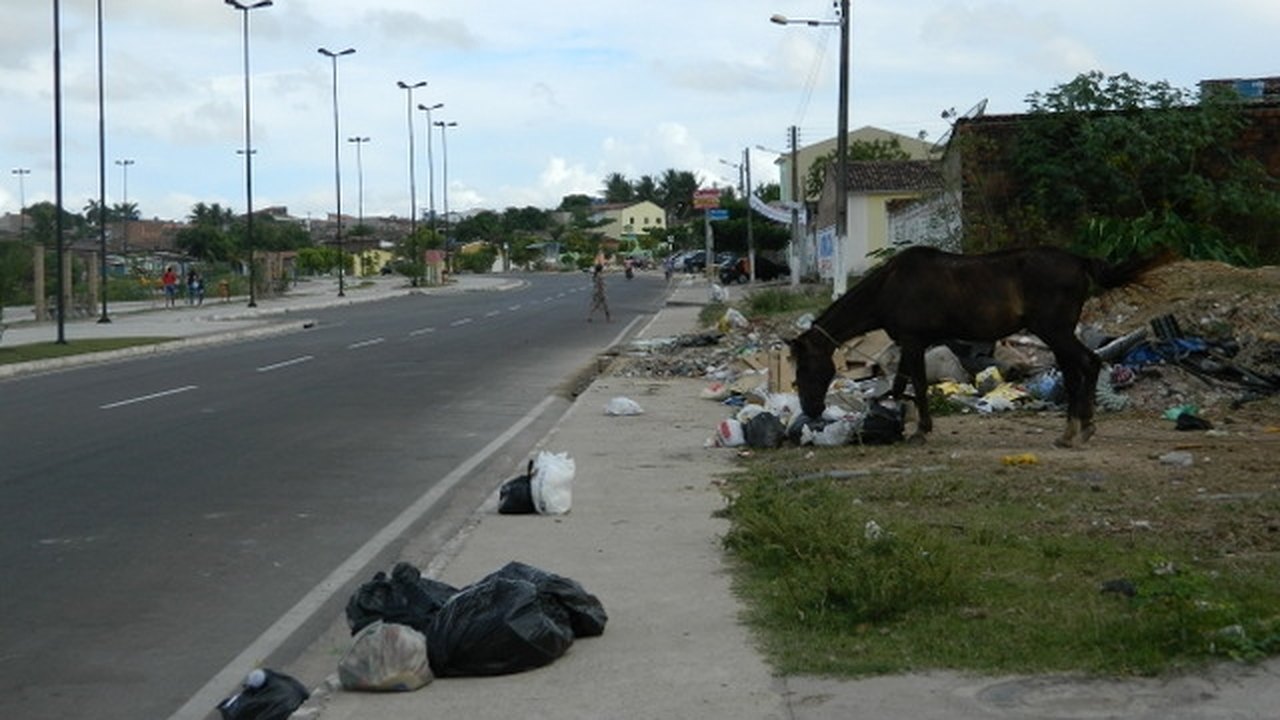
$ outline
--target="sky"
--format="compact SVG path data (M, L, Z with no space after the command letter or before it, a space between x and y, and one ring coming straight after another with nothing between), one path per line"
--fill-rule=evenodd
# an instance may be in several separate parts
M735 184L747 148L754 185L779 179L771 150L786 149L788 126L798 126L802 147L836 135L840 35L834 26L774 25L771 15L832 21L838 4L827 0L595 0L276 0L273 6L249 12L254 209L283 205L296 217L323 218L337 207L334 148L333 62L317 50L357 50L337 61L340 176L343 214L408 216L411 211L554 207L568 194L600 195L606 175L617 172L633 180L671 168L696 172L705 186ZM935 141L949 129L943 110L964 112L985 98L988 113L1022 113L1026 98L1093 70L1191 89L1202 79L1278 75L1275 41L1280 35L1280 1L1253 0L853 0L849 129L868 125ZM107 204L134 203L143 218L184 220L197 202L218 203L239 213L245 209L243 14L220 0L60 0L64 205L77 213L100 196L97 7L102 7ZM53 2L9 1L0 35L0 215L55 197ZM430 119L458 125L428 130L419 104L443 104ZM396 82L428 84L409 93Z

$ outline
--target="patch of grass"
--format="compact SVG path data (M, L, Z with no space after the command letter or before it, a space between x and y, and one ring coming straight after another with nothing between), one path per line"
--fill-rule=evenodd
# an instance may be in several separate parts
M830 304L830 299L825 289L804 288L794 291L788 287L770 287L751 292L743 301L748 315L756 316L811 312L817 313Z
M1105 491L1078 478L1079 471L1041 465L1014 469L943 460L941 465L902 467L902 448L850 447L813 453L802 447L753 454L727 485L729 530L723 541L735 564L737 589L748 606L747 616L772 662L781 673L857 676L940 668L989 673L1079 672L1117 675L1156 674L1220 659L1256 660L1280 653L1280 553L1265 540L1245 537L1250 518L1280 517L1280 501L1273 492L1249 507L1208 505L1192 491L1182 497L1164 481L1148 487L1139 479L1119 478ZM1157 522L1121 523L1118 518L1157 518ZM1224 535L1236 552L1222 552ZM1257 547L1243 553L1246 538Z
M716 324L724 315L729 306L724 303L715 301L705 304L699 312L698 320L700 327L709 327Z
M134 337L124 338L79 339L62 344L54 342L33 343L8 347L0 347L0 364L6 364L53 359L91 353L96 353L143 345L152 345L171 341L176 338L164 337Z

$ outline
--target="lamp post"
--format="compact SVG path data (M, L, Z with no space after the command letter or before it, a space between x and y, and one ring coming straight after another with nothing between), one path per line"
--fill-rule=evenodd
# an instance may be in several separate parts
M341 178L340 167L340 143L338 97L338 70L337 61L339 57L355 53L354 47L335 52L324 48L318 48L318 52L331 59L332 71L332 99L334 126L333 138L335 177L336 215L336 239L338 251L338 297L344 297L344 254L342 230Z
M445 237L445 243L446 253L449 253L449 220L448 197L448 173L447 128L459 125L456 121L437 121L433 124L440 128L442 140L442 176L443 187L442 194L444 215Z
M122 249L125 254L128 250L128 235L129 223L131 219L131 214L128 207L128 168L136 162L131 159L116 159L115 164L122 167L123 183L123 197L122 204L124 211L124 217L122 223L123 244Z
M416 234L416 208L415 149L413 119L413 102L412 97L414 89L425 86L428 82L422 81L410 84L403 81L397 81L397 86L406 91L407 103L408 145L409 177L409 185L411 205L410 220L410 237Z
M65 293L64 282L65 260L64 254L63 181L63 145L62 106L60 4L58 0L54 0L53 4L54 124L54 136L55 214L55 236L57 275L55 285L57 289L56 306L57 335L56 344L66 344L65 331Z
M236 0L224 0L225 3L242 13L242 44L243 48L245 128L244 134L245 144L242 153L245 160L246 216L246 245L248 252L249 274L249 296L248 307L256 307L256 274L253 245L252 157L254 153L251 141L251 96L249 40L249 11L272 6L274 0L263 0L250 4L245 4Z
M13 168L10 173L18 178L20 202L19 215L20 228L19 237L20 241L25 239L25 184L24 180L25 176L30 175L31 170L27 168Z
M838 108L836 193L837 197L836 236L834 259L833 299L843 296L847 287L847 277L844 260L844 245L847 234L848 116L849 80L850 0L839 0L839 19L832 21L806 19L790 19L782 15L773 15L770 21L780 25L795 24L805 24L813 27L838 25L840 29L840 51Z
M362 145L370 141L369 137L356 136L348 138L348 142L356 144L356 150L358 181L358 225L363 226L363 220L364 197L363 188Z
M432 126L431 111L445 107L443 103L438 103L428 106L420 103L417 108L425 112L427 120L426 132L428 169L429 175L429 212L432 232L435 230L434 179L434 163L432 149L431 130Z
M99 223L100 287L101 315L97 322L101 324L111 322L108 313L107 280L106 207L105 117L103 45L103 0L97 0L96 7L98 103L99 197L98 217Z

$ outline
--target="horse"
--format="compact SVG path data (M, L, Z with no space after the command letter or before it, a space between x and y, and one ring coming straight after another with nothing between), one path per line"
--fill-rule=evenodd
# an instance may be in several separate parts
M924 246L914 246L901 250L870 272L824 310L803 333L789 341L802 413L809 418L821 418L828 389L835 374L833 351L852 338L882 328L901 348L900 366L888 395L901 398L910 379L919 421L911 440L922 441L933 428L928 408L924 355L927 347L948 340L994 341L1024 329L1038 336L1053 352L1063 378L1067 399L1067 427L1057 446L1076 447L1094 435L1094 395L1102 361L1074 335L1084 302L1091 294L1140 282L1147 272L1174 259L1170 253L1131 258L1117 263L1085 257L1051 246L1010 249L975 255L955 254Z

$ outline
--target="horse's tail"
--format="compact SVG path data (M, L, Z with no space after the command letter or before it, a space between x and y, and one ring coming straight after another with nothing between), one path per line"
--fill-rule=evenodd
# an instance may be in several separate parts
M1088 274L1098 290L1107 290L1141 282L1144 276L1151 271L1178 259L1177 254L1168 248L1152 254L1131 257L1115 264L1101 259L1090 259L1088 266Z

